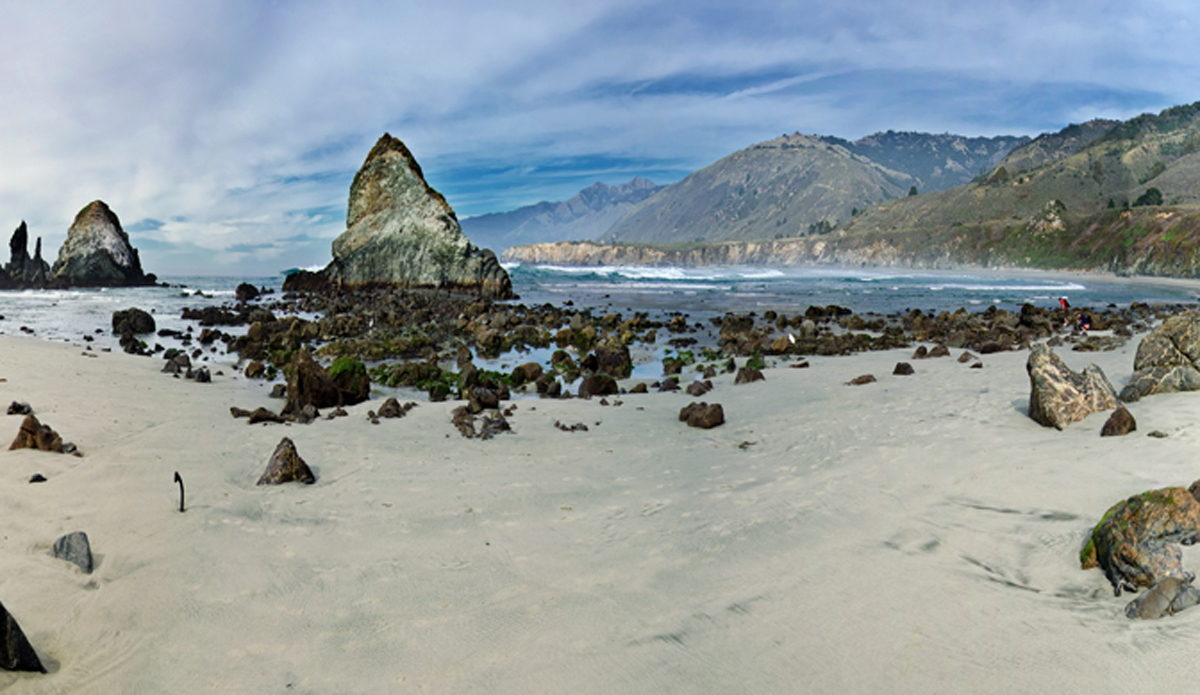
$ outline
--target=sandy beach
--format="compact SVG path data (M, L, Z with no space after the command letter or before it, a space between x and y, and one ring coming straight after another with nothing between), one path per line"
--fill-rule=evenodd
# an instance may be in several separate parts
M0 673L0 689L13 693L299 693L456 692L521 693L1148 692L1195 683L1192 648L1200 634L1200 609L1159 621L1131 622L1100 571L1080 571L1077 556L1085 535L1109 505L1148 488L1188 484L1200 476L1194 449L1200 432L1200 394L1158 395L1129 406L1140 428L1127 438L1099 438L1104 414L1055 432L1028 419L1027 352L993 354L976 370L949 358L915 361L911 377L891 373L913 350L811 359L809 369L769 368L764 382L736 386L726 374L702 400L722 403L728 423L709 431L689 429L676 416L691 397L678 393L621 396L619 406L580 400L518 400L511 433L486 441L462 439L449 421L454 403L423 403L402 419L369 424L373 401L350 408L350 417L307 425L254 425L229 417L229 406L279 408L264 385L227 374L202 385L160 374L161 360L107 353L85 358L79 346L0 337L0 401L28 401L39 418L81 449L83 458L25 450L4 453L0 489L6 519L0 547L0 596L50 670L48 675ZM255 486L275 445L288 435L319 478L315 485ZM1095 361L1119 390L1131 372L1136 339L1114 353L1058 353L1076 370ZM47 554L56 537L78 529L89 534L98 565L91 576ZM187 485L187 512L178 512L177 470ZM1200 549L1185 549L1184 566L1200 569ZM21 418L0 419L6 446ZM560 432L554 421L588 424L587 432ZM869 372L878 383L850 387L844 382Z

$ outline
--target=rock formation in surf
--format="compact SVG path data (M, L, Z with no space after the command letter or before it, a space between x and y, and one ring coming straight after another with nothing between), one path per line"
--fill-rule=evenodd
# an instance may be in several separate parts
M473 246L463 233L454 212L443 196L428 185L415 158L401 141L385 133L371 150L351 185L347 217L347 229L332 244L333 261L319 274L319 279L342 285L386 284L400 287L453 289L493 298L512 297L511 281L492 251ZM293 283L312 282L312 274L298 273L284 289L301 289Z
M118 218L104 202L96 200L84 207L77 215L51 271L50 283L59 286L137 286L154 284L156 278L143 272L137 251L131 246L126 232L122 229Z

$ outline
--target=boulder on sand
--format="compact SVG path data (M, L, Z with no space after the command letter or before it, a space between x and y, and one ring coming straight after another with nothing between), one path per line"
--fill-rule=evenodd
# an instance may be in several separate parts
M267 468L258 481L256 485L276 485L294 481L310 484L315 483L316 479L310 468L299 455L294 444L290 438L284 437L277 446L269 461Z
M1073 372L1050 348L1043 344L1038 344L1033 347L1027 362L1027 371L1030 377L1031 393L1028 412L1030 417L1040 424L1061 430L1071 423L1080 421L1093 412L1115 409L1118 405L1116 392L1102 370L1092 363L1080 373Z
M318 364L305 347L301 348L295 355L287 370L287 398L286 403L280 414L284 416L295 415L302 411L305 405L312 405L318 409L334 407L342 405L342 392L329 376L325 369Z
M17 435L9 447L9 451L26 448L63 453L63 442L61 436L48 426L41 424L35 415L25 415Z
M1168 487L1135 495L1111 507L1093 529L1080 555L1082 569L1100 567L1118 595L1124 590L1136 591L1138 587L1152 587L1167 577L1178 577L1189 582L1193 576L1183 570L1179 545L1194 543L1200 530L1200 504L1191 490L1181 487ZM1200 491L1200 486L1194 483L1193 490Z
M1166 319L1160 327L1145 336L1138 347L1133 366L1134 372L1126 386L1121 390L1120 399L1124 402L1133 402L1152 394L1200 390L1200 314L1189 312Z
M84 531L76 531L58 538L53 545L51 555L56 558L75 564L86 574L91 574L93 570L93 558L88 537Z

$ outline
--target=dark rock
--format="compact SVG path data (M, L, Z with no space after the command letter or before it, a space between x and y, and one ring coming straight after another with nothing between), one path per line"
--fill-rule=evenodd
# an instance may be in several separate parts
M9 451L26 448L61 453L63 452L63 443L61 437L49 426L41 424L35 416L31 414L25 416L16 437L10 445Z
M1200 390L1200 314L1190 312L1167 318L1159 328L1145 336L1138 347L1133 366L1134 372L1130 380L1120 393L1120 399L1125 402L1132 402L1150 394Z
M704 381L694 381L688 385L686 391L689 396L696 397L702 396L712 390L713 386L712 382L708 380Z
M329 378L341 393L342 405L353 405L366 401L369 397L371 381L366 368L363 362L347 357L341 357L334 361L328 371Z
M260 292L255 286L244 282L238 285L235 291L235 297L237 302L248 302L258 298Z
M316 362L306 348L301 348L292 359L287 376L287 400L280 415L286 416L300 412L305 405L312 405L319 409L343 405L343 393L329 376L325 369Z
M718 404L710 404L703 402L689 404L682 408L679 415L679 420L686 423L690 427L710 429L725 423L722 405Z
M164 361L164 366L161 373L178 374L190 369L191 363L189 356L185 353L179 352Z
M864 374L866 375L861 375L847 382L846 385L863 385L877 382L876 378L870 374Z
M960 363L967 363L972 361L978 359L977 357L968 351L964 351L956 360Z
M36 473L30 478L29 483L33 484L34 483L38 483L47 482L47 479L41 473Z
M34 650L16 621L3 604L0 604L0 668L10 671L18 671L47 673Z
M139 308L128 308L130 309L115 311L112 315L112 332L116 335L127 333L144 334L154 333L156 329L155 321L149 313Z
M210 383L212 379L210 371L207 367L202 366L194 373L194 380L198 383Z
M1111 507L1094 528L1080 555L1082 569L1101 567L1118 596L1125 589L1134 590L1138 587L1151 587L1170 575L1190 581L1191 576L1183 570L1178 543L1193 543L1200 531L1200 504L1189 490L1181 487L1171 487L1146 492L1129 498Z
M543 375L543 368L536 362L530 362L514 368L513 377L514 384L522 384L532 382L537 382Z
M914 370L911 364L904 362L898 362L894 368L893 375L905 376L914 374Z
M765 380L763 373L754 367L745 366L738 369L735 378L735 385L744 384Z
M923 345L919 345L916 349L913 355L912 354L912 359L926 359L928 356L928 348Z
M248 410L234 406L230 406L230 410L232 417L237 418L250 417L252 413Z
M414 157L400 140L385 133L371 150L351 185L345 232L332 243L333 260L321 273L330 281L352 286L373 283L385 283L403 287L459 288L490 297L505 299L513 296L510 278L491 251L475 247L464 235L453 211L442 195L428 186Z
M589 429L586 424L580 422L570 425L566 425L555 419L554 426L559 429L566 432L589 431Z
M7 415L30 415L33 411L30 405L24 402L12 401L7 410Z
M275 399L282 399L286 398L287 392L286 384L280 383L275 383L272 387L269 397Z
M393 396L384 401L378 412L378 417L385 418L400 418L405 416L409 411L418 405L414 402L407 403L402 406Z
M480 386L476 386L471 388L468 394L468 406L472 415L477 414L486 409L499 409L500 399L499 393L495 390Z
M946 357L950 356L950 352L949 347L945 344L939 344L928 351L927 356L929 358L933 358Z
M662 379L657 385L659 392L671 392L681 390L677 380L673 378Z
M596 361L595 369L606 373L617 379L626 379L631 375L633 367L632 359L628 348L618 335L611 335L596 346L594 354Z
M589 375L582 379L579 387L578 394L581 397L616 395L620 392L617 382L612 376L602 372Z
M243 371L244 377L254 379L263 377L266 372L265 366L261 361L253 360L248 363Z
M256 485L276 485L294 481L310 484L315 483L316 479L310 468L299 455L294 444L290 438L284 437L277 446L269 461L265 471L258 481Z
M1200 602L1200 592L1192 586L1191 582L1183 578L1175 576L1167 576L1148 591L1127 605L1126 616L1131 619L1156 619L1177 613Z
M1115 391L1101 369L1094 364L1087 367L1080 373L1073 372L1051 349L1039 343L1031 351L1026 365L1031 384L1029 416L1041 425L1061 430L1071 423L1083 420L1090 413L1117 408L1118 404Z
M155 283L155 277L143 273L137 251L130 244L128 236L121 227L119 220L106 204L97 200L84 207L77 215L59 252L58 258L51 269L52 280L66 285L80 287L149 285Z
M1105 423L1101 431L1101 436L1121 436L1126 435L1136 430L1136 420L1128 410L1123 405L1119 405Z
M53 545L51 552L52 557L76 564L85 574L91 574L93 570L93 558L88 537L85 532L77 531L58 538Z
M277 414L263 407L259 407L249 414L248 424L256 424L265 422L272 423L283 423L287 421L284 418ZM304 410L302 406L300 410Z
M300 424L309 424L319 418L320 414L317 408L316 408L311 404L306 404L299 412L294 414L293 417L294 421Z
M648 393L648 388L646 382L639 382L632 387L629 391L629 393L634 394L643 394Z

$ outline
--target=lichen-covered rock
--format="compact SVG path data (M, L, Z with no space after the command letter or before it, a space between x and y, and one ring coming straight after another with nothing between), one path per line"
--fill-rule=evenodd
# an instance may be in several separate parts
M87 205L78 213L56 260L51 269L51 278L54 283L72 286L136 286L153 284L156 278L143 272L137 252L132 246L117 217L104 202L97 200Z
M350 192L346 231L332 242L333 259L323 272L330 281L353 285L380 283L408 287L456 288L495 298L513 297L511 281L492 251L476 247L467 240L453 211L442 195L428 185L414 157L401 141L385 133L374 146L353 181Z
M1195 311L1167 318L1160 327L1147 335L1139 344L1135 358L1133 375L1120 394L1120 399L1125 402L1132 402L1150 394L1200 390L1200 316Z
M1160 581L1151 589L1128 604L1126 608L1126 616L1131 619L1156 619L1177 613L1200 602L1200 593L1190 582L1181 577L1169 576Z
M341 357L334 361L328 371L329 377L336 386L342 392L343 405L355 405L368 399L371 385L370 377L363 362L349 357Z
M1167 577L1177 577L1190 582L1193 576L1182 568L1179 543L1193 544L1200 530L1200 504L1189 490L1181 487L1170 487L1141 493L1111 507L1093 529L1080 555L1082 569L1101 567L1118 596L1124 589L1135 590L1139 587L1151 587Z
M46 673L46 670L15 619L1 603L0 605L0 668L10 671L20 671Z
M290 438L284 437L277 446L269 461L267 468L258 481L256 485L276 485L294 481L310 484L315 483L316 479L310 468L299 455L294 444Z
M633 363L629 349L619 336L611 335L595 346L596 369L606 373L617 379L626 379L630 377L633 367Z
M1040 424L1061 430L1071 423L1083 420L1090 413L1115 409L1119 405L1115 390L1101 369L1092 363L1080 373L1073 372L1049 347L1039 343L1032 350L1027 362L1027 371L1030 377L1031 389L1029 416Z

